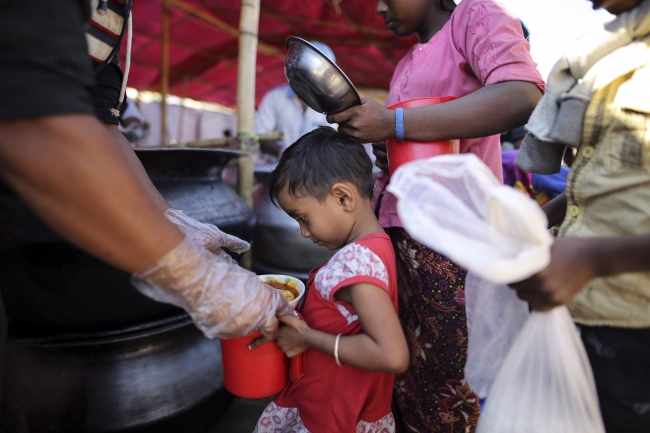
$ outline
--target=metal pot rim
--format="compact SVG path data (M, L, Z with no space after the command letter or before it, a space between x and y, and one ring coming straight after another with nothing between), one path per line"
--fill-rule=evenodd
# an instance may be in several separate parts
M94 345L126 341L160 333L186 326L193 323L191 318L185 312L174 316L144 323L129 327L114 330L84 333L72 333L43 337L21 338L7 338L8 342L27 345L44 346L53 346L64 347Z
M234 156L248 155L247 153L242 151L230 149L201 148L193 148L189 147L183 148L169 148L158 147L154 148L136 148L133 150L137 153L141 152L145 153L162 152L204 152L217 153L228 154Z

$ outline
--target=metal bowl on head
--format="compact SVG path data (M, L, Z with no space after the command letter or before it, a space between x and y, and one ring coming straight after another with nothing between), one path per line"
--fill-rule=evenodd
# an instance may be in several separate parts
M316 112L327 114L333 114L341 112L361 103L360 97L353 84L338 66L312 44L300 38L292 36L288 38L286 44L288 51L285 61L285 75L291 87L298 97Z

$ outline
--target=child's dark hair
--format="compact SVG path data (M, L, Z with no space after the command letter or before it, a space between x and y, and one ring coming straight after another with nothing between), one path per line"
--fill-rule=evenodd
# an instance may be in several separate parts
M265 190L273 203L277 205L278 194L286 187L288 194L295 197L312 196L323 202L331 191L331 187L336 183L347 181L353 183L362 197L368 199L372 198L373 190L372 163L364 147L354 139L339 132L328 126L322 126L304 135L284 151L277 166L268 177L265 183Z

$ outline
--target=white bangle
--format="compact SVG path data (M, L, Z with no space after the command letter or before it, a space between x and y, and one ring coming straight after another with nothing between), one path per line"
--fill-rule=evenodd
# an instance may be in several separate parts
M338 334L336 337L334 351L334 356L336 364L340 367L343 365L340 361L339 358L338 351L339 345L339 341L342 334Z

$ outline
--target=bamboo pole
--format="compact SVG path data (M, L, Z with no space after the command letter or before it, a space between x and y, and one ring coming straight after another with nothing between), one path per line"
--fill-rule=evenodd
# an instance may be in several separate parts
M241 140L249 140L254 137L255 91L255 77L258 36L257 38L260 9L260 0L242 0L240 24L238 70L237 107L239 136ZM251 155L239 158L238 190L239 194L248 205L252 208L253 170Z
M162 41L161 64L161 93L162 97L161 104L161 145L165 147L168 143L167 120L168 116L167 115L168 110L166 98L169 90L169 6L168 0L163 0L162 5Z
M239 139L243 149L251 152L250 144L256 145L254 132L256 62L258 43L258 32L260 8L260 0L242 0L240 22L238 68L237 105ZM253 203L252 196L254 177L254 171L251 154L238 158L238 192L243 201L252 209ZM250 270L252 263L251 254L249 251L240 258L240 265Z

